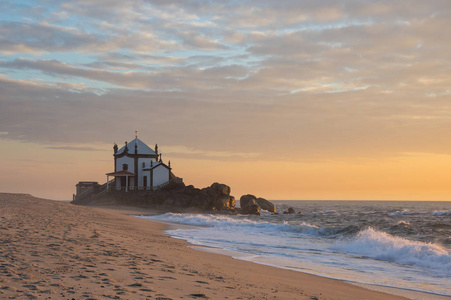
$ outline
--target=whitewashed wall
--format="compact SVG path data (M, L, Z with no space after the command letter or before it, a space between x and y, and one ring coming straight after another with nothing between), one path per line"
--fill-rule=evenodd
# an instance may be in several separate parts
M160 165L161 166L157 166L153 171L153 186L157 186L166 182L169 181L169 170L166 168Z
M150 186L150 171L143 171L143 169L149 169L151 161L155 164L157 160L149 158L138 158L138 178L132 177L130 179L130 187L144 187L143 177L146 176L147 178L147 186ZM169 180L169 170L162 166L157 166L153 171L153 186L157 186L166 182ZM125 157L118 158L116 164L116 171L122 171L122 164L128 164L128 172L135 173L134 158L123 156ZM120 182L119 179L116 183L117 187L120 187ZM137 182L137 185L134 183Z
M129 157L123 156L125 157L118 158L116 161L116 170L114 171L121 171L122 169L122 165L124 164L128 164L128 172L134 173L134 159Z
M150 168L150 163L151 161L155 162L155 160L150 158L138 158L138 186L140 187L144 187L143 176L147 176L147 185L149 188L150 184L150 174L148 170L147 171L143 171L143 169L147 169ZM143 165L144 162L144 167Z

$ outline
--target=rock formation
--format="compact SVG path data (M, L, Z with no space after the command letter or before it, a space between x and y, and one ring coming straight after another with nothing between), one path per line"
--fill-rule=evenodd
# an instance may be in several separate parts
M186 186L182 182L157 191L138 190L126 192L111 190L91 195L82 199L76 198L71 203L79 205L129 205L146 207L150 207L167 211L180 212L216 212L230 214L236 214L237 212L235 208L236 202L235 198L230 195L231 189L226 184L214 183L210 186L202 189L196 188L192 185ZM276 214L276 208L274 204L263 198L258 198L253 195L243 195L240 199L241 210L237 211L243 214L260 215L260 210L265 210Z
M73 204L84 205L103 205L107 204L114 205L135 205L149 207L156 207L172 211L188 209L196 209L202 212L208 211L231 212L235 212L236 199L230 195L230 187L224 184L217 183L213 183L210 187L199 189L191 185L189 187L182 184L172 187L168 190L148 191L131 191L126 193L113 191L103 194L99 197L93 196L89 202L83 201L84 202L72 201Z
M269 212L276 213L276 208L274 204L267 200L263 198L257 198L256 201L260 207L261 209L269 211Z
M249 195L243 195L240 199L241 214L245 214L260 215L260 207L257 202L257 198L253 195L247 194Z
M274 204L263 198L258 198L253 195L247 194L249 195L243 195L240 199L241 213L246 214L251 214L260 215L260 210L266 210L273 213L276 213L276 208Z
M289 207L288 210L283 212L283 214L295 214L296 213L294 209L291 207Z

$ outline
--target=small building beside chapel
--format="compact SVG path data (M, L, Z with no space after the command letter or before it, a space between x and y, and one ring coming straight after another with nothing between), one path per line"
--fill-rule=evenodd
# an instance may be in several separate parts
M151 148L138 138L137 132L135 138L129 142L125 142L125 145L118 149L118 145L114 143L114 172L107 173L107 182L110 184L110 177L114 177L115 180L111 182L113 184L112 189L127 191L132 190L153 190L175 178L169 160L168 164L164 163L162 159L162 154L158 152L158 145L156 144L154 149Z

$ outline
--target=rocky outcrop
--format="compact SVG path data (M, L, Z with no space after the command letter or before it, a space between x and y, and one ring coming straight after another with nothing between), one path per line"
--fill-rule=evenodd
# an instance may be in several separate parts
M288 210L283 212L283 214L295 214L296 213L294 209L291 207L289 207Z
M256 196L248 194L249 195L243 195L240 199L241 213L244 214L251 214L260 215L260 210L265 210L274 213L276 213L276 208L274 204L267 200L263 198L257 198Z
M258 205L259 205L261 209L274 213L276 213L276 206L274 204L267 200L263 198L257 198L256 201Z
M234 197L232 196L233 200L231 199L230 192L231 191L230 187L224 184L214 183L210 186L210 187L206 189L207 195L213 200L212 202L213 208L219 211L223 210L224 209L230 209L234 208L235 204L231 205L234 201Z
M256 215L260 215L260 207L259 205L255 203L247 207L243 210L242 211L243 214Z
M240 205L241 209L246 209L244 208L251 206L249 205L257 204L256 200L257 198L253 195L247 194L249 195L245 195L241 196L240 201Z
M260 215L260 207L257 202L257 198L253 195L247 194L249 195L243 195L240 199L241 214L245 214Z
M234 196L230 196L229 205L231 208L235 208L236 204L236 200Z
M194 207L204 211L229 211L235 209L235 198L230 195L230 187L224 184L217 183L213 183L210 187L199 189L191 185L189 186L185 186L179 189L169 191L169 195L163 200L162 205L167 206L174 206L184 208ZM158 192L156 192L158 196Z
M187 186L183 184L165 190L151 191L131 191L126 193L111 191L102 195L101 197L95 197L88 203L79 203L75 200L71 203L81 205L134 205L150 207L155 207L171 211L182 211L188 209L196 209L200 212L213 211L233 213L235 210L236 201L234 197L230 195L231 188L224 184L214 183L209 187L198 189L191 185Z

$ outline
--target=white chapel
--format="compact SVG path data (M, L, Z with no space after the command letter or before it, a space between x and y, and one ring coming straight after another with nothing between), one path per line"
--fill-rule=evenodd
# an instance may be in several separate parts
M119 150L117 144L114 144L114 172L107 173L107 182L110 183L110 177L114 177L115 181L111 181L115 186L110 188L124 191L135 190L153 190L163 185L176 178L172 172L170 161L166 165L162 159L162 154L158 152L158 145L156 144L154 150L138 139L137 131L135 137L131 142L127 142Z

